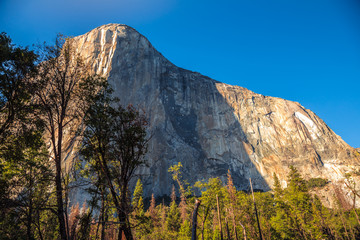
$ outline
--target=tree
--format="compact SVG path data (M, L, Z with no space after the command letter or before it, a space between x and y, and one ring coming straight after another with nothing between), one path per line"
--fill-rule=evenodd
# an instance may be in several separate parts
M238 240L237 232L236 227L237 224L236 219L237 211L238 213L236 206L237 208L237 200L236 193L236 189L234 185L233 180L231 176L230 170L228 170L227 177L228 175L228 179L226 188L227 192L227 196L229 200L230 214L230 216L233 222L234 239L237 240Z
M149 213L151 219L154 224L156 224L158 221L157 216L156 205L156 201L154 195L155 194L152 194L150 202Z
M15 122L23 122L21 123L29 122L28 114L31 113L33 107L30 103L30 100L33 94L38 90L38 86L35 81L32 80L37 71L36 68L37 55L32 51L27 48L19 47L14 45L9 37L5 33L1 33L0 36L0 144L4 142L8 134L10 134L9 130L13 127Z
M0 214L2 233L9 236L21 238L22 234L29 239L39 238L43 240L42 228L45 224L40 219L45 210L51 194L49 190L51 183L51 176L50 165L48 161L46 148L42 138L43 132L42 126L39 122L35 121L33 113L37 109L31 95L38 93L40 89L40 85L34 79L37 74L37 65L38 55L28 48L18 47L11 43L11 39L4 33L0 33L0 173ZM0 238L5 237L2 234Z
M91 100L92 104L85 115L84 123L87 127L83 135L83 144L80 152L86 161L92 160L98 166L105 181L106 186L110 193L112 201L115 207L119 224L119 240L123 232L128 240L133 239L129 220L129 216L131 209L128 199L129 196L128 191L129 184L133 177L137 168L145 163L144 155L147 149L147 145L146 130L147 122L144 115L130 105L126 109L120 105L117 106L117 101L111 97L111 91L108 86L101 91Z
M281 186L280 181L276 174L274 173L273 172L274 186L273 188L274 194L275 199L279 199L281 198L283 194L283 190Z
M138 180L135 187L133 195L132 204L133 207L136 211L139 207L139 201L141 197L142 199L143 191L143 187L140 179L138 179ZM143 203L142 204L143 206Z
M141 239L142 236L145 236L148 231L148 223L150 219L146 216L145 215L143 197L143 187L140 179L138 179L134 190L132 202L132 210L133 222L135 226L135 233L136 239ZM154 204L155 206L155 201Z
M90 203L90 207L99 209L99 213L96 233L95 234L96 239L101 225L100 239L105 239L106 232L105 230L107 222L111 216L111 209L110 193L106 185L106 180L103 174L100 166L96 160L90 157L86 157L86 149L81 149L79 154L84 153L83 158L78 158L76 163L75 178L78 183L83 182L83 185L87 187L84 189L88 192L91 197Z
M188 212L187 197L192 194L191 193L191 188L186 180L184 181L182 178L181 168L183 167L180 161L177 165L175 165L171 166L168 171L172 173L172 176L173 180L177 182L179 186L180 198L180 203L179 205L182 222L184 222L188 217Z
M3 234L16 235L19 239L21 234L25 235L27 239L35 239L36 234L40 239L42 238L40 229L42 224L36 224L40 222L40 213L44 210L51 195L50 189L52 176L47 156L47 152L40 132L28 132L18 137L14 137L10 141L1 145L0 156L0 162L3 167L2 173L0 177L1 181L7 183L6 188L3 188L2 194L0 221ZM5 237L0 234L0 238Z
M179 230L181 226L180 212L178 207L175 201L173 200L170 205L169 211L166 220L166 225L168 233L173 235L176 236L176 234Z
M178 239L181 240L190 240L191 238L191 234L192 234L191 230L191 226L189 220L186 219L181 225L180 229L179 230L179 234Z
M197 226L197 220L198 210L201 203L201 201L197 199L195 199L195 204L193 213L192 218L192 225L191 236L192 240L196 240L197 238L197 232L196 234Z
M88 105L88 97L96 94L97 87L101 82L99 78L90 75L89 67L85 65L80 55L76 51L76 47L73 39L65 38L59 35L54 46L44 46L42 56L44 61L39 65L39 73L37 77L42 90L36 93L36 100L40 110L36 116L45 123L45 127L50 140L50 145L51 153L50 157L53 161L55 166L55 181L57 205L57 213L59 224L61 239L68 239L66 212L65 208L68 206L64 202L64 195L67 190L64 185L67 185L66 179L69 169L65 169L64 159L65 149L73 147L75 132L81 124L80 122ZM66 131L70 133L66 137L70 137L65 145L65 132Z
M209 225L213 225L214 229L212 234L217 237L220 236L220 232L216 226L215 222L220 224L219 219L217 212L217 195L219 199L219 205L221 210L225 209L223 200L225 195L225 189L223 188L221 180L218 178L211 178L206 182L201 182L199 181L195 183L195 187L199 188L201 192L201 198L200 196L201 203L203 207L202 213L203 217L201 235L202 233L202 239L206 238L204 232L207 225L206 223L207 219L214 221ZM211 233L207 234L211 235Z

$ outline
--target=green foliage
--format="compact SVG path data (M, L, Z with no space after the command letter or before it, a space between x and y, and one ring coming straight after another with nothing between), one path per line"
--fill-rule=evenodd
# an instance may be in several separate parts
M136 209L140 207L139 204L140 197L142 200L143 191L143 187L140 179L138 179L138 180L135 187L133 195L132 204L133 208ZM142 204L143 206L143 203Z
M191 226L189 220L185 220L181 225L181 227L179 231L178 239L181 240L190 240L191 238Z
M0 152L0 165L2 169L2 174L0 175L1 189L1 194L0 203L1 209L0 224L4 231L0 231L5 234L13 228L19 234L23 233L29 236L34 237L36 230L35 222L39 220L42 209L47 202L51 195L49 191L51 184L52 174L44 143L40 132L28 132L18 137L8 136L7 142L1 145ZM25 226L21 227L24 222Z
M183 167L181 162L178 162L178 164L171 166L168 170L168 172L172 173L172 176L173 180L177 182L178 184L181 197L185 197L185 198L190 195L191 195L192 191L191 187L187 181L182 178L182 174L181 169Z
M223 199L225 195L225 190L223 185L220 179L218 178L211 178L206 182L200 182L200 181L195 183L195 187L202 191L200 192L202 193L200 198L202 206L209 207L213 210L216 206L216 195L217 197L218 195L219 199Z
M38 56L32 51L27 48L18 47L13 44L10 38L5 33L1 33L0 36L0 239L13 239L34 238L36 227L34 221L39 219L39 211L48 198L47 190L51 183L49 182L50 172L46 157L46 151L41 137L42 131L41 127L32 117L35 106L31 100L32 95L36 93L39 89L38 84L31 79L36 73L36 63Z
M327 179L319 178L312 178L307 181L307 187L311 189L312 188L321 188L327 185L328 184L328 180Z
M133 177L137 168L145 163L144 155L147 150L147 145L146 130L147 122L143 114L130 105L126 108L119 105L117 99L112 98L111 94L112 90L108 84L104 84L103 89L100 90L98 94L88 99L91 104L85 115L84 123L87 127L83 133L83 144L80 150L80 154L85 161L85 167L81 170L84 176L91 180L92 185L95 189L92 194L95 199L100 192L110 196L110 205L113 205L116 211L119 224L119 232L124 231L126 238L132 238L131 227L129 218L132 209L130 203L129 184ZM142 187L140 182L136 189L133 200L133 206L135 211L134 215L136 224L139 224L143 215L139 207L144 205L138 200L142 199ZM84 166L83 161L78 166Z
M151 218L145 214L144 208L143 195L143 189L142 184L140 179L138 179L134 190L132 202L132 207L133 207L131 220L134 226L135 235L136 239L141 239L146 237L151 231L152 226L151 225ZM156 209L152 210L156 212Z
M273 192L274 190L275 199L280 199L283 194L283 190L281 186L280 181L275 173L273 173L274 183Z
M38 56L32 51L27 48L18 47L13 44L9 36L2 32L0 35L0 143L4 142L7 136L13 134L15 129L12 129L15 123L19 124L30 123L32 122L29 116L33 111L34 106L30 100L33 94L35 94L39 88L36 82L32 81L31 79L36 73L36 63Z
M170 205L169 211L166 220L166 227L169 232L175 233L179 231L181 223L180 218L180 212L178 207L175 201L172 201Z

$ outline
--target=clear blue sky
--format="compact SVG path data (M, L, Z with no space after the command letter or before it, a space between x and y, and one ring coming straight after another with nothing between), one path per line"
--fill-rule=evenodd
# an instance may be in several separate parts
M187 0L30 0L0 0L0 30L8 33L17 45L28 45L45 41L51 42L58 32L74 36L82 34L98 26L109 23L123 23L131 26L147 37L162 54L175 64L181 67L198 72L225 83L242 86L261 94L279 97L299 102L304 106L312 110L326 122L329 126L349 144L355 147L360 147L360 0L239 0L235 1Z

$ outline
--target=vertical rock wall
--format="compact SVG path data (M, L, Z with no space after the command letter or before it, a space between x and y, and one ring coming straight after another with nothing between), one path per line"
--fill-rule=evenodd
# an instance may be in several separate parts
M160 54L145 37L126 25L110 24L95 29L81 36L75 38L79 51L87 62L93 66L93 72L106 77L113 87L115 95L120 98L122 105L132 104L145 110L150 122L149 133L152 137L149 143L149 150L146 156L150 167L142 167L139 172L142 176L145 193L158 195L169 194L173 183L167 168L180 161L184 167L184 176L190 183L212 177L219 177L225 181L227 170L230 169L236 186L241 189L248 189L248 178L252 177L255 188L266 191L270 189L272 184L272 176L275 171L285 187L289 165L295 165L306 178L319 177L326 178L343 188L343 173L354 171L359 165L360 160L359 153L347 144L338 136L319 118L312 112L304 108L298 103L254 93L241 87L224 84L197 73L176 67Z

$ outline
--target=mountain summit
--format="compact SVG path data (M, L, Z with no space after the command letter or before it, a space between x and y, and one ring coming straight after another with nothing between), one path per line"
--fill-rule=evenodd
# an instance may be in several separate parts
M145 37L132 28L122 24L109 24L97 28L85 34L74 38L78 51L92 67L92 71L107 78L114 89L114 93L124 105L132 104L145 110L149 120L149 130L152 135L146 157L150 166L140 169L145 192L148 196L152 193L158 196L169 194L173 183L168 168L178 162L183 163L184 178L192 182L213 177L219 177L224 180L229 169L238 189L248 189L250 176L256 189L266 191L270 189L273 183L273 173L277 174L281 182L285 186L290 164L295 166L306 179L319 177L328 179L334 188L344 192L344 173L356 171L360 161L359 153L346 143L337 135L318 117L311 111L302 107L299 103L255 93L245 88L222 83L200 74L177 67L160 54Z

